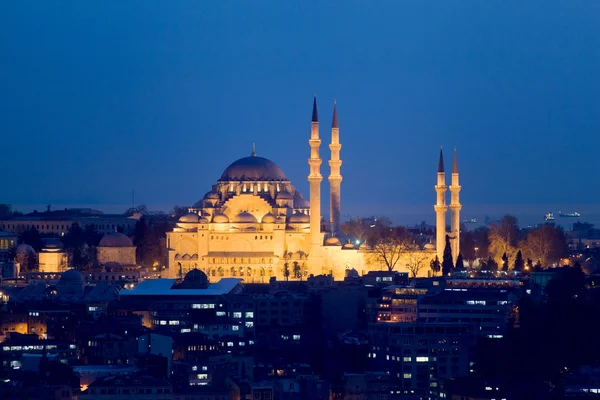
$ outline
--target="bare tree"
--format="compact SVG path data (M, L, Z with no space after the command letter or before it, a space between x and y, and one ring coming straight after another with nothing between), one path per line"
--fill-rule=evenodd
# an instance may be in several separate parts
M505 253L510 260L516 255L517 250L516 248L519 237L518 221L515 216L506 215L491 225L489 233L489 249L490 255L494 258L496 262L499 262Z
M430 261L430 254L420 251L416 248L411 249L413 250L407 253L407 262L406 266L413 278L417 277L419 272L427 266L429 265L428 261Z
M373 256L376 261L386 265L387 269L393 272L402 256L412 249L412 245L409 233L406 229L401 227L395 228L385 228L381 228L376 230L371 240L372 244Z
M550 225L543 225L528 232L526 239L519 244L522 249L525 257L533 260L540 264L542 267L546 267L553 263L557 262L560 258L566 254L567 244L563 233L560 229Z
M379 229L391 227L391 221L385 217L374 217L370 218L356 217L342 224L341 229L344 234L362 243L371 241Z

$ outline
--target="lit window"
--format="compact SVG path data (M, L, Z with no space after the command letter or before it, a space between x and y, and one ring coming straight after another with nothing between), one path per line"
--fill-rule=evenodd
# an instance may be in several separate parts
M235 331L239 331L239 326L237 325L232 325L232 330Z
M208 374L197 374L197 378L200 379L208 379Z
M425 356L420 356L422 357L417 356L419 357L416 357L416 362L427 362L429 361L429 357Z
M297 341L300 340L300 335L293 335L293 340Z
M192 371L197 371L198 367L197 366L193 366L192 369Z
M234 343L232 342L227 342L227 346L229 347L233 347L234 345Z
M216 316L225 316L226 314L226 312L222 311L217 311L216 314Z
M252 312L246 312L245 315L246 318L252 318L254 317L254 313Z
M239 342L239 346L245 346L245 342Z
M411 373L404 373L403 376L404 379L411 379L412 375Z
M242 313L240 312L234 312L233 314L233 318L242 318Z
M406 362L411 362L411 357L403 357L403 361Z
M211 309L215 308L215 304L192 304L192 308L195 309Z
M253 326L253 322L249 321L247 322L245 322L245 327L250 328L254 327Z

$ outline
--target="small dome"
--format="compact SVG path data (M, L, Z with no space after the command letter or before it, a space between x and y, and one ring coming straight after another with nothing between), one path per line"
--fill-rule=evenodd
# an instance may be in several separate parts
M270 212L266 214L262 217L262 223L275 223L276 219L274 215Z
M359 250L371 250L371 246L367 245L369 244L364 243L359 246Z
M133 243L132 243L131 239L122 233L118 232L112 232L105 235L100 241L98 247L133 247Z
M74 269L70 269L62 274L59 280L59 283L63 284L68 283L79 283L83 284L84 283L84 279L82 274L78 271Z
M245 211L239 213L233 220L234 223L257 223L257 219L251 214Z
M227 223L229 222L229 218L224 214L222 213L218 213L213 216L213 222L216 223Z
M296 208L305 209L310 208L310 204L309 200L306 199L301 196L302 195L298 196L298 192L296 192L296 196L294 196L294 208Z
M291 193L287 191L283 191L279 193L278 193L276 197L277 200L293 200L293 197Z
M289 219L289 222L292 223L308 223L310 222L310 218L309 215L305 215L307 214L296 212L298 213L294 213Z
M59 250L63 248L63 244L62 243L59 239L55 238L44 239L44 247L43 245L44 250Z
M345 249L355 249L355 245L351 243L347 243L345 244L344 244L342 248Z
M186 289L204 289L209 286L209 282L208 278L204 272L198 269L194 268L186 274L183 281L179 286L179 288Z
M219 195L216 193L212 191L210 191L206 193L203 199L206 200L217 200L219 199Z
M353 268L349 269L348 268L345 272L345 277L349 279L357 279L359 278L359 274L357 270Z
M432 243L428 243L423 246L424 250L435 250L435 245L432 244Z
M34 255L36 254L35 250L29 245L24 243L19 245L16 248L16 254L19 255Z
M179 218L179 222L186 223L198 223L199 219L199 218L198 214L194 213L188 213Z
M209 223L209 219L205 216L203 216L199 218L198 222L202 224L207 224Z
M331 237L325 240L325 245L328 246L341 246L341 243L338 238L334 237Z

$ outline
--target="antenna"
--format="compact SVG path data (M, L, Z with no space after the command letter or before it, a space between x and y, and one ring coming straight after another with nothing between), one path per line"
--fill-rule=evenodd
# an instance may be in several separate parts
M135 192L133 188L132 191L132 211L135 207Z

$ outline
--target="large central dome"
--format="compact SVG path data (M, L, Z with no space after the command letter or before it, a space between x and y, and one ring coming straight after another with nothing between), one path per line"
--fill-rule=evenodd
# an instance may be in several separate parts
M286 181L288 180L281 168L271 160L253 155L239 159L228 166L221 176L220 181Z

